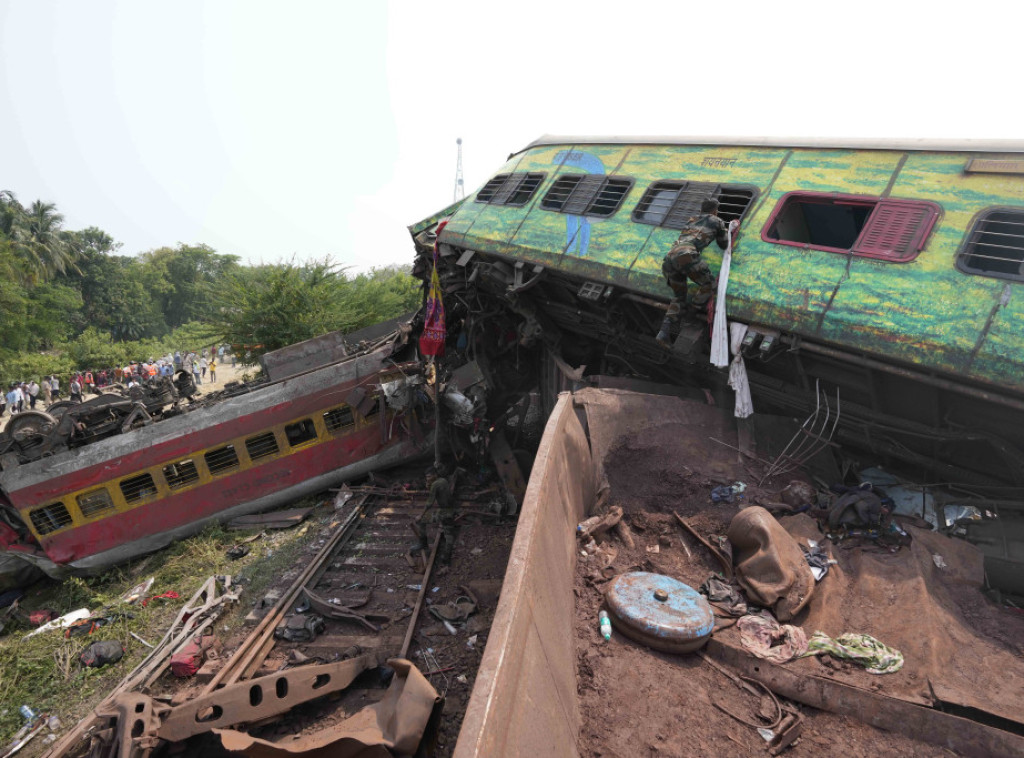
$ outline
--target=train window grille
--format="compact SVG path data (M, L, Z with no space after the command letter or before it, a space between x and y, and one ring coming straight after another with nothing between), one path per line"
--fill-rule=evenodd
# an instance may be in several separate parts
M475 201L481 203L490 203L500 188L504 185L506 181L511 175L509 174L499 174L488 181L477 193Z
M336 433L353 426L355 421L353 412L349 406L342 406L330 410L323 414L326 427L329 432Z
M190 459L187 459L163 466L163 475L168 485L172 490L186 487L199 481L199 473L194 460Z
M783 195L762 231L763 241L903 263L913 261L923 247L940 213L940 207L933 202L822 193L793 192Z
M633 220L639 223L651 224L666 228L681 229L694 217L699 215L703 200L710 197L719 201L719 216L726 222L742 219L757 196L756 188L738 185L726 185L704 182L685 181L681 182L656 182L647 189L632 214Z
M126 502L130 504L141 501L158 493L152 476L148 472L121 480L119 485Z
M30 514L31 521L37 532L41 535L48 534L72 525L72 518L66 506L62 503L58 502L33 510Z
M106 512L110 512L114 511L115 507L109 493L106 489L99 489L91 492L78 495L76 499L81 512L86 518L97 516Z
M598 174L569 174L557 178L541 201L541 207L547 210L569 214L603 217L612 216L621 206L633 184L633 180L629 178L610 177Z
M238 457L233 445L228 445L209 451L203 455L209 471L211 475L221 474L238 467L239 463Z
M285 432L289 445L294 447L314 441L318 438L314 423L312 419L307 418L285 426Z
M1024 209L999 208L986 210L975 221L957 254L956 263L958 269L966 273L1024 282Z
M279 447L273 432L267 432L245 439L245 446L251 460L254 461L264 457L273 455L279 452Z

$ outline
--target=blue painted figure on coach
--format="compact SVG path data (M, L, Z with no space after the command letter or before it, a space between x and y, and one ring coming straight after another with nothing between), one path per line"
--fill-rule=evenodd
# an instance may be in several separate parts
M566 214L566 245L563 253L578 253L579 257L586 257L591 231L591 219L585 215ZM569 166L581 169L586 173L604 175L606 171L602 161L596 156L590 153L576 150L562 150L556 154L552 162L561 166Z

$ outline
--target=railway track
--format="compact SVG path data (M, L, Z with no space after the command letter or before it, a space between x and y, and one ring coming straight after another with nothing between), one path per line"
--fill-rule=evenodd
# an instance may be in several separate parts
M327 662L373 653L382 661L392 657L406 657L426 594L438 540L434 540L430 555L421 555L417 566L406 557L414 538L408 524L420 515L427 503L424 494L366 488L359 490L341 508L340 522L318 553L283 592L279 600L203 689L205 695L240 681L286 669L290 653L295 649L307 657ZM291 620L298 637L303 635L302 621L308 626L320 627L311 617L323 618L322 632L310 640L275 638L275 631ZM348 494L339 493L336 503Z

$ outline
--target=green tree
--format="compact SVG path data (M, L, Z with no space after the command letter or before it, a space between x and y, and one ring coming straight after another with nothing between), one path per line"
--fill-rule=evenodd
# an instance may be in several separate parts
M27 309L22 323L28 336L28 344L31 349L49 349L59 342L65 341L85 327L82 317L82 296L78 290L68 286L51 283L36 285L28 293Z
M348 279L343 268L327 259L303 265L288 263L240 269L228 277L223 297L210 322L226 342L244 346L255 356L335 330L353 331L413 310L419 305L421 297L419 283L403 270L395 268L377 270Z
M152 290L166 324L174 328L190 321L202 321L208 317L214 302L218 283L223 281L226 275L238 268L238 257L233 255L222 255L206 245L180 245L176 248L165 247L143 254L142 263L147 269L154 283L161 282L164 286Z

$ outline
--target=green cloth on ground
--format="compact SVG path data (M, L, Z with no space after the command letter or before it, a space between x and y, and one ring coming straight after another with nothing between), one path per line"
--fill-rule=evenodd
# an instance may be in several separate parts
M876 674L894 673L902 668L904 660L902 653L889 647L867 634L846 633L833 640L827 635L819 631L814 634L808 642L808 649L804 656L826 653L842 658L852 660L864 666L869 673Z

